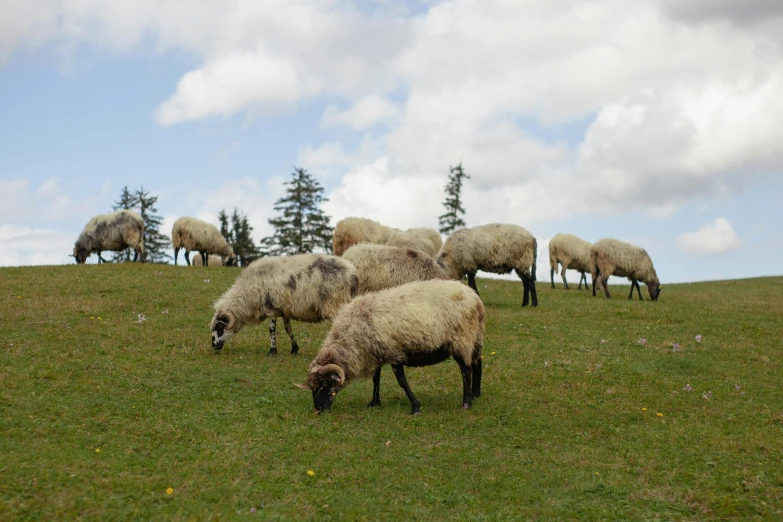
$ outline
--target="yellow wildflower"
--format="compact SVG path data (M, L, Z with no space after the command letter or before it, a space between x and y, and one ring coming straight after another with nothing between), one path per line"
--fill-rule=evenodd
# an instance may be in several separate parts
M659 412L655 414L659 417L663 417L664 415L665 414Z
M646 412L647 410L646 406L645 408L644 406L642 409L642 412Z
M168 495L172 495L174 491L175 490L171 487L170 487L166 489L166 494Z
M309 476L313 477L315 474L316 473L312 470L308 470L307 473Z
M100 453L101 451L101 449L100 448L96 448L95 451L96 453Z
M493 351L492 350L491 355L495 355L496 353L497 352Z

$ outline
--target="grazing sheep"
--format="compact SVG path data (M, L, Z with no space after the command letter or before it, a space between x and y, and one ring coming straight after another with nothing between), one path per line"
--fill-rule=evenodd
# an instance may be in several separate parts
M243 270L232 287L223 294L214 304L215 313L210 325L212 333L212 347L216 350L222 349L224 343L245 326L258 324L266 318L270 318L269 327L271 347L268 355L276 355L276 318L281 316L286 331L291 341L291 354L298 354L298 346L292 334L290 319L307 322L317 322L335 317L340 307L356 296L358 289L358 278L353 265L339 257L316 254L302 254L285 257L269 257L256 260Z
M354 379L373 377L373 397L368 407L380 405L379 393L381 366L390 364L399 384L405 392L411 404L412 414L420 414L420 404L408 385L404 371L404 366L417 367L437 364L452 356L460 366L463 382L463 408L470 408L473 398L480 396L485 309L478 295L460 282L454 281L433 280L411 283L379 292L360 296L343 308L337 316L317 356L310 364L308 378L300 387L311 390L316 411L321 412L329 410L337 393Z
M144 251L143 245L144 225L142 217L136 213L128 210L121 210L113 213L98 215L92 218L85 226L75 243L72 256L76 259L77 264L83 264L91 253L97 253L99 262L107 262L100 256L103 250L120 251L130 248L134 249L134 262Z
M610 275L615 275L628 278L631 282L631 291L627 299L632 299L634 287L638 290L639 299L643 301L638 281L642 281L646 284L651 300L656 301L659 296L661 288L657 275L650 257L644 249L631 244L610 238L604 238L594 243L591 249L591 254L593 265L592 271L593 291L593 296L596 296L596 284L598 280L603 287L607 298L611 297L607 284Z
M218 254L222 259L222 265L228 266L234 263L235 255L232 248L214 225L192 217L182 217L176 220L172 228L172 242L174 249L174 260L176 266L179 249L184 247L186 263L190 266L190 251L194 250L200 253L203 265L210 266L207 258L208 254Z
M423 228L416 228L405 231L383 225L375 221L364 218L349 217L339 221L336 225L333 235L333 254L340 256L350 247L359 243L368 243L409 248L422 251L432 256L436 255L440 248L442 243L440 235L435 229Z
M561 274L565 289L569 289L566 279L566 269L575 269L581 273L578 289L582 290L582 280L584 280L586 290L588 287L586 276L587 271L592 273L593 265L590 250L592 244L572 234L557 234L550 240L549 247L551 287L555 289L554 279L554 275L557 271L558 263L562 266L562 270Z
M430 257L421 252L411 249L406 249L390 246L363 243L351 247L341 256L356 267L359 282L359 294L379 291L415 281L421 281L433 279L450 279L449 275Z
M223 259L220 255L210 254L208 258L208 267L223 267ZM197 253L192 259L191 266L203 266L203 259L200 253Z
M467 274L469 286L478 293L475 280L477 270L503 274L514 270L523 282L524 292L522 306L527 306L531 297L533 307L538 305L535 283L537 244L535 237L523 227L507 224L489 224L468 229L459 230L451 234L446 240L437 259L438 264L442 267L455 279L460 280Z

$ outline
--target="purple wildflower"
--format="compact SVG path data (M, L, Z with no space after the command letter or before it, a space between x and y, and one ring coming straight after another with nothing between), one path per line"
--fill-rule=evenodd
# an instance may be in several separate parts
M695 338L696 341L699 342L701 341L702 337L701 335L696 335Z
M706 393L702 395L703 400L704 399L709 400L712 398L712 394L711 391L707 391Z
M640 338L637 340L637 344L642 345L646 345L647 341L647 339L645 338Z
M139 313L138 315L137 313L138 321L136 322L140 323L144 323L142 322L146 321L146 315L142 314Z
M687 385L683 388L685 392L690 392L694 391L694 388L689 384L685 384Z

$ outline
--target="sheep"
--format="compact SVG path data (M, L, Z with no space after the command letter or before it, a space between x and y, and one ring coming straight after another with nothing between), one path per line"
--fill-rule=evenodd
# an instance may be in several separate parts
M223 259L220 255L210 254L208 258L208 267L223 267ZM200 253L197 253L192 259L191 266L203 266L203 259Z
M359 243L368 243L395 246L420 250L432 256L436 255L442 244L441 236L435 229L423 228L410 229L405 231L383 225L375 221L364 218L350 217L339 221L336 225L333 235L333 254L339 256L352 246Z
M85 226L75 243L72 256L78 264L83 264L91 253L97 253L99 263L106 262L101 256L102 250L120 251L130 248L134 249L134 262L144 253L144 223L142 217L137 213L127 210L121 210L112 213L98 215L92 218Z
M290 325L290 319L307 322L318 322L336 317L339 308L358 294L358 279L355 268L347 261L339 257L317 254L301 254L285 257L267 257L256 260L243 270L233 285L214 304L214 315L210 324L213 350L220 351L225 342L245 326L257 324L268 317L271 348L268 355L277 355L276 338L276 318L281 317L286 331L291 341L291 354L296 355L299 350Z
M593 296L596 296L596 284L598 280L603 287L607 298L611 296L607 284L608 280L611 275L626 277L631 281L631 289L628 299L632 298L634 286L637 290L639 299L643 301L638 281L642 281L646 284L651 300L656 301L660 295L661 287L650 257L645 250L634 245L611 238L602 238L591 246Z
M413 228L405 231L395 231L390 235L385 244L390 246L394 246L404 248L409 248L421 251L433 257L439 252L442 246L442 239L439 232L432 228Z
M209 266L207 255L212 254L220 255L222 259L222 265L228 266L234 263L235 255L232 248L214 225L192 217L182 217L176 220L172 228L172 242L174 249L174 260L176 265L180 248L185 248L185 259L188 266L190 266L190 251L195 250L199 252L202 258L202 265Z
M504 274L514 270L523 282L524 292L522 306L527 306L531 297L534 308L538 304L535 283L537 244L535 237L523 227L507 224L490 224L456 231L446 239L437 259L437 263L455 279L460 281L467 273L469 286L478 294L475 279L476 271L481 270L489 272Z
M459 281L430 280L410 283L383 291L360 296L343 308L337 316L317 355L310 365L306 381L297 387L311 390L315 409L319 413L329 410L337 393L354 379L373 377L373 395L368 407L380 406L379 394L381 367L390 363L399 384L405 392L411 404L411 414L420 414L420 404L408 385L404 370L404 366L417 367L437 364L452 356L460 367L463 383L463 409L471 408L473 398L479 397L481 392L482 353L485 318L485 308L477 294Z
M557 234L550 240L549 248L551 287L555 289L554 275L557 271L558 263L562 266L562 270L561 274L565 289L569 289L566 279L566 269L575 269L581 273L578 289L582 290L582 280L584 280L586 290L588 287L586 273L588 272L592 273L592 257L590 251L591 243L571 234Z
M402 285L409 282L436 279L451 279L435 261L434 259L419 251L389 246L364 243L352 246L341 256L356 267L359 282L359 294L378 291Z

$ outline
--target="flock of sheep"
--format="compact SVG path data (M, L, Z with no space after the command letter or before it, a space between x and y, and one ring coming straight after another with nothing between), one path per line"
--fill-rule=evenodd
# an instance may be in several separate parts
M243 328L269 319L270 354L276 354L276 320L280 317L291 342L291 354L299 353L290 321L318 322L328 318L333 323L315 359L311 362L305 382L298 386L311 391L316 412L329 411L336 394L354 379L373 377L373 396L368 406L380 405L379 387L382 366L389 364L410 402L413 414L420 413L420 405L407 382L403 368L433 365L452 357L458 363L463 379L463 408L468 408L480 394L485 311L474 280L478 270L506 275L513 270L523 282L523 305L537 306L536 279L537 239L523 227L507 224L491 224L455 231L443 242L436 229L422 228L398 230L364 218L347 218L338 222L333 235L333 255L315 254L260 258L241 271L234 284L214 304L214 314L210 325L213 350L222 350L224 343ZM635 287L641 300L639 281L645 282L652 300L657 300L661 287L650 257L642 248L614 239L601 239L593 245L570 234L558 234L549 243L551 287L559 265L566 290L566 269L582 272L578 288L591 272L594 297L597 282L610 297L607 282L611 274L626 277L632 282L630 298ZM137 256L143 253L143 224L140 217L129 210L93 217L76 241L73 255L80 264L93 252L101 260L101 251L134 248ZM187 265L192 251L199 252L193 264L227 266L235 262L234 252L215 226L193 217L178 218L172 230L175 260L183 247ZM467 275L469 289L460 282Z

